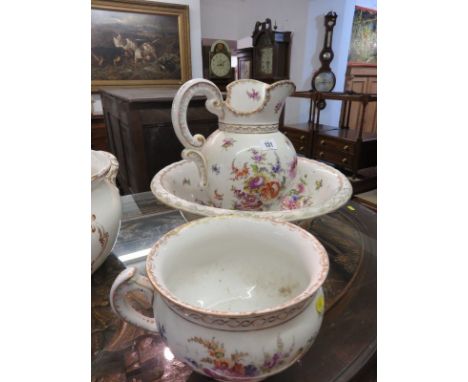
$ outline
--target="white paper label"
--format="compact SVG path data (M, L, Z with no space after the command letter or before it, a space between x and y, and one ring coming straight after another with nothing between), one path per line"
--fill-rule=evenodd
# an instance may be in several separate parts
M274 140L270 139L271 140L262 140L261 142L261 146L263 149L270 150L277 150L277 146Z

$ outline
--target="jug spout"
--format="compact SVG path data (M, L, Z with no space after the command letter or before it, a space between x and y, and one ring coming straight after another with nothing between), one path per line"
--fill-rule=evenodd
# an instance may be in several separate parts
M271 85L263 82L251 79L244 79L230 83L227 87L227 95L224 104L224 116L219 120L221 128L221 124L245 125L274 125L278 126L279 120L286 98L292 94L295 90L295 86L292 81L286 80L276 82Z

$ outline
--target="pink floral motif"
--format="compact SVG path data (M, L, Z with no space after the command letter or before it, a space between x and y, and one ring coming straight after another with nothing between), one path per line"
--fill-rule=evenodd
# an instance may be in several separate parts
M297 173L297 168L298 160L296 155L294 159L289 165L288 172L288 174L289 178L293 179L296 177Z
M224 194L219 193L217 189L214 190L213 200L214 198L213 206L219 208L221 207L224 196Z
M300 208L311 205L312 201L312 198L306 194L307 190L306 187L307 185L306 176L299 179L300 180L296 187L290 190L287 195L282 201L281 205L283 210L292 210Z
M218 342L214 337L209 341L200 337L191 337L187 341L200 344L206 349L208 356L203 358L198 362L191 358L186 358L185 361L195 368L200 370L210 377L225 381L233 381L240 380L245 381L245 377L255 377L265 373L269 373L283 366L288 362L302 354L303 348L294 351L295 345L293 341L289 349L285 349L283 342L279 336L277 339L277 348L274 354L264 353L263 363L257 365L251 362L246 361L250 353L237 351L227 356L223 343Z
M234 161L231 166L231 174L235 176L230 180L237 180L242 179L249 175L249 168L247 167L247 163L244 163L243 168L241 169L237 168L234 164Z
M250 93L247 89L247 94L249 98L254 100L257 101L261 98L260 97L259 92L254 89L253 88L251 92Z
M252 161L249 166L245 162L243 168L239 169L232 162L232 170L231 174L235 176L230 180L244 180L243 187L239 188L232 186L231 190L237 199L234 203L233 208L243 210L262 210L264 206L272 203L278 196L281 190L285 188L286 179L285 172L281 166L278 155L274 153L276 160L273 164L267 161L267 153L253 148L250 149Z
M255 162L261 162L265 160L266 158L266 153L264 152L259 152L259 151L255 149L251 149L252 155L251 159L252 158Z
M250 189L257 189L264 185L265 183L265 177L260 175L261 176L255 176L251 178L250 177L247 181L246 187Z
M232 138L226 138L222 140L224 141L223 142L222 146L226 151L230 146L231 148L236 141L236 140Z
M223 200L224 194L220 194L217 190L216 188L214 191L214 199L221 201Z
M234 202L233 208L237 210L244 210L257 211L262 210L263 204L261 200L255 195L251 195L241 190L235 189L233 185L231 189L238 200Z
M300 208L300 197L296 195L292 195L283 199L282 204L282 209L285 210L293 210L299 208Z

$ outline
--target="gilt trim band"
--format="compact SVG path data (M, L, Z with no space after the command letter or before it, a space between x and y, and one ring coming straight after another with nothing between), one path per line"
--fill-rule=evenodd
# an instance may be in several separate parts
M226 132L250 134L273 133L278 131L279 123L266 125L262 124L256 125L234 124L231 124L219 122L219 130Z

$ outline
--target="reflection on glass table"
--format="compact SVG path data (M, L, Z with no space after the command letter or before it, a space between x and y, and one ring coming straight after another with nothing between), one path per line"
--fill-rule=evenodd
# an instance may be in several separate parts
M315 343L302 359L290 368L268 380L277 381L347 381L356 375L376 352L376 213L352 201L338 211L318 218L311 223L309 230L320 240L327 250L330 260L330 271L324 286L326 301L326 314L321 329ZM159 203L151 192L122 196L123 214L121 230L112 254L99 270L92 277L92 381L208 381L209 379L192 371L189 367L176 359L162 341L158 334L146 332L122 321L111 311L108 299L109 291L113 281L123 268L132 265L145 275L145 258L151 247L162 235L185 222L179 212ZM141 295L133 295L132 299L135 307L143 313L152 315L152 309Z

